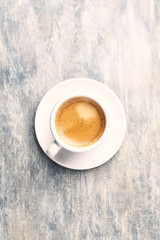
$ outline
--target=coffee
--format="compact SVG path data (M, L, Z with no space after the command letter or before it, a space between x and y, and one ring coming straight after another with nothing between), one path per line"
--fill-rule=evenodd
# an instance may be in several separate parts
M106 123L106 121L104 113L101 107L96 102L89 98L85 97L76 97L68 100L62 104L56 114L55 121L55 123L56 129L61 139L68 144L77 147L83 147L88 146L96 142L102 135L104 131Z

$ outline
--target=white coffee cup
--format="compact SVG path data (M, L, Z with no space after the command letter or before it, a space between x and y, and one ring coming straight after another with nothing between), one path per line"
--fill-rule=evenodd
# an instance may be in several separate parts
M92 94L86 94L88 95L81 93L83 94L73 95L75 94L67 96L66 96L60 99L55 105L52 110L50 117L50 128L53 136L55 140L50 144L46 152L49 157L52 158L59 152L61 148L63 148L69 151L74 152L80 153L88 151L93 149L100 145L106 137L109 128L108 124L109 125L107 113L107 111L104 106L103 99L99 98L101 97L97 98L93 97ZM94 143L88 146L80 147L78 147L72 146L63 141L60 137L56 129L55 123L55 119L57 112L62 104L68 100L75 97L86 97L92 100L98 104L102 109L104 113L106 119L106 123L105 128L101 137Z

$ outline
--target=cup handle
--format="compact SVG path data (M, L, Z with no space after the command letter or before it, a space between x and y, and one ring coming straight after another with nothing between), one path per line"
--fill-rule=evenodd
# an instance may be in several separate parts
M49 157L52 158L59 152L62 147L61 145L60 145L55 141L52 143L51 144L48 148L46 152Z

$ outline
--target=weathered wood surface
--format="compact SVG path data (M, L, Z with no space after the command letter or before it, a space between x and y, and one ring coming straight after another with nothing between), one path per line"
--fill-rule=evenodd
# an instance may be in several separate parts
M57 0L53 1L35 0L0 0L0 50L1 112L1 132L0 203L1 208L0 217L0 239L7 240L119 240L160 240L160 76L160 0L118 0L112 1L106 0ZM115 91L123 103L127 117L127 131L125 140L119 152L107 163L98 168L87 171L74 171L60 167L49 159L42 151L37 142L34 131L34 118L36 109L41 98L50 88L59 82L71 77L88 77L103 82Z

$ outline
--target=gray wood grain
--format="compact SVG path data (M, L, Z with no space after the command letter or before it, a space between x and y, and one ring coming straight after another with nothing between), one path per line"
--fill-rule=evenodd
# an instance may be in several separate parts
M160 240L160 234L160 77L160 0L117 0L113 1L103 0L71 0L65 1L23 0L0 0L0 50L1 114L0 118L1 126L0 207L0 239L7 240L113 240ZM34 129L34 118L37 106L43 95L53 86L59 82L71 77L88 77L103 82L115 91L124 105L127 117L127 131L124 143L117 154L110 161L98 168L87 171L74 171L60 167L48 158L41 150L36 139Z

